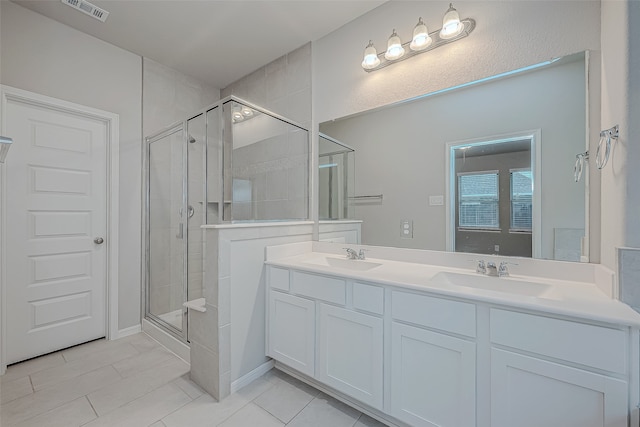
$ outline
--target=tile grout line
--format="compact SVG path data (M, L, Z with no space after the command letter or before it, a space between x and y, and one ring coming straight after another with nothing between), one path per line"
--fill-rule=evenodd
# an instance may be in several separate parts
M319 393L315 396L299 411L292 417L290 421L285 424L285 426L289 425L290 423L294 421L299 414L308 406L315 400L316 400L318 395L319 395L320 391L318 391Z
M109 363L109 362L102 364L99 363L94 367L95 368L85 372L81 372L77 374L65 379L59 379L55 381L49 383L45 383L45 385L40 387L39 390L43 390L44 389L55 385L61 382L67 381L73 379L102 368L111 367L116 371L121 378L124 378L115 367L114 364L140 355L141 353L136 350L131 344L127 343L129 345L135 350L138 354L123 358L124 359L119 359ZM44 369L46 370L59 368L70 363L65 361L63 365L55 366L49 368ZM83 359L86 357L91 357L93 353L86 355L81 358L73 360L72 362L78 361ZM61 355L64 361L64 356ZM40 372L45 371L41 370Z
M170 382L163 385L167 385L170 384L172 385L189 397L192 401L187 402L181 406L170 413L161 418L156 420L150 424L149 423L149 427L158 422L159 422L166 427L166 425L163 421L163 419L178 411L182 409L186 406L192 403L192 402L197 399L191 399L191 398L187 393L178 386L177 385L173 385L172 382Z
M220 426L234 415L244 408L250 403L252 403L252 400L247 400L245 404L240 407L223 420L218 423L217 423L215 427L219 427Z
M96 416L96 419L100 417L97 413L97 412L94 407L92 403L87 394L83 397L86 399L90 406Z
M190 398L190 396L176 385L172 384L172 382L168 382L159 385L159 386L145 393L130 401L124 403L119 406L108 411L102 415L105 416L128 405L133 403L155 391L162 387L169 385L176 388ZM98 418L102 417L99 414ZM187 404L189 403L191 402L187 402Z

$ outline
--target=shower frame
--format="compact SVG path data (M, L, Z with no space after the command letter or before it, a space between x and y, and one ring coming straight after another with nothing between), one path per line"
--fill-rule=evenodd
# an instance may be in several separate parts
M189 121L201 115L205 118L204 166L203 189L204 194L203 207L203 224L220 224L236 222L227 218L227 201L226 196L224 167L230 155L228 151L232 151L233 146L228 150L226 137L233 133L225 134L225 127L231 124L231 114L226 114L224 105L233 102L243 105L295 127L308 132L307 143L307 150L309 157L308 168L309 172L307 186L310 190L311 182L310 173L312 169L310 131L301 125L285 117L233 95L224 98L199 110L185 119L173 123L169 126L144 138L142 163L142 198L144 202L142 216L143 243L141 277L143 286L141 288L141 317L158 327L180 341L189 344L188 312L186 307L181 307L183 327L181 331L157 316L150 313L150 226L149 222L150 206L150 151L151 143L177 132L182 132L182 142L187 148L189 141L188 125ZM216 120L217 131L215 136L221 145L221 154L217 160L218 176L217 191L220 196L218 215L214 222L210 222L214 218L208 217L209 171L212 165L208 161L209 139L211 135L209 131L210 125L208 112L219 108ZM183 212L187 212L188 206L188 150L184 148L183 157L182 192L183 190L182 204ZM183 290L184 300L188 300L188 233L183 245ZM307 196L307 219L311 211L311 198ZM272 222L267 219L263 222Z
M318 218L321 220L339 220L351 218L351 213L353 193L353 183L349 181L355 178L355 162L351 163L348 154L355 154L354 148L326 134L319 132L319 139L324 139L342 148L331 152L323 153L318 155L319 162L324 158L333 159L334 156L341 155L347 155L345 160L342 165L342 183L343 203L337 218ZM329 184L328 213L333 212L333 203L334 199L333 194L333 168L329 169ZM319 168L322 168L323 164L319 164ZM352 188L349 188L351 183Z

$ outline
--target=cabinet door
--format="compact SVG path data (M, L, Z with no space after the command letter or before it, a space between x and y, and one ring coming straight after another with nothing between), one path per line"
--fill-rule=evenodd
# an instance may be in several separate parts
M446 427L458 427L475 426L476 398L475 354L476 350L475 343L446 335L398 323L392 322L391 379L391 414L401 420L413 426Z
M342 308L324 304L320 305L317 379L338 390L355 398L368 405L378 409L382 409L383 397L383 322L381 318L352 311Z
M538 427L543 426L556 427L626 427L628 423L627 383L617 379L570 367L498 349L491 349L491 427Z
M269 356L309 376L314 376L315 326L315 303L309 300L271 290L270 295L269 326L268 334L269 350Z

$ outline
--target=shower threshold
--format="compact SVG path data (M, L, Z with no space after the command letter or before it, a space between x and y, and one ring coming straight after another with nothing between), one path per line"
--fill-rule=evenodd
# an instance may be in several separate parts
M157 317L175 327L176 329L181 330L182 328L182 312L181 308L173 311L158 315Z

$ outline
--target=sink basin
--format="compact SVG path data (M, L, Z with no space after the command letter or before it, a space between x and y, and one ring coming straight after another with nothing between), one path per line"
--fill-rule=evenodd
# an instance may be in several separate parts
M322 257L318 257L303 261L304 263L323 266L332 267L355 271L367 271L382 265L379 263L362 260L355 260L344 258Z
M439 272L431 280L434 284L453 285L475 289L479 289L525 296L550 299L559 299L559 294L552 286L542 283L510 278L503 278L470 274L447 272Z

